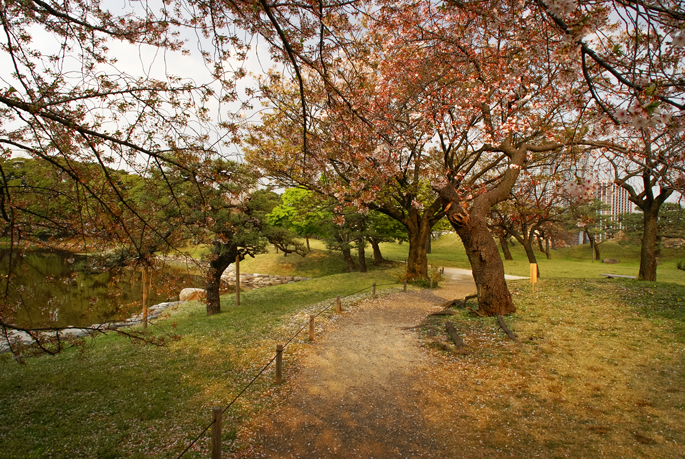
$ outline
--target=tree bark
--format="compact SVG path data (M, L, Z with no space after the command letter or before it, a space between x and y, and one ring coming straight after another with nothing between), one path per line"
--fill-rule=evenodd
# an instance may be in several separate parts
M409 251L407 259L407 280L428 279L428 275L426 249L427 240L434 224L442 218L444 214L441 210L441 202L439 196L432 204L421 211L411 205L406 207L403 211L399 211L393 206L380 204L373 207L373 209L383 213L403 224L407 231L409 243ZM402 240L397 243L401 244Z
M304 237L306 238L306 244L308 252L311 252L310 243L310 239L308 235Z
M347 264L349 273L350 272L355 272L356 270L356 266L354 261L351 255L351 249L349 248L343 248L342 251L343 256Z
M510 135L500 145L504 154L510 159L511 164L495 187L475 198L469 211L467 210L456 191L454 182L440 189L440 200L444 211L453 227L461 238L471 265L474 278L477 286L480 311L487 316L507 315L516 311L504 277L504 266L496 244L487 226L486 218L493 205L506 199L509 195L518 177L528 151L545 151L561 146L556 144L536 146L524 144L516 148L511 145L512 139Z
M207 316L217 314L221 312L220 297L220 280L221 274L217 275L213 275L209 276L206 285L206 292L207 312Z
M524 247L529 263L535 263L537 267L537 273L538 279L540 276L540 271L539 264L537 264L537 261L532 244L531 237L524 237L521 242Z
M638 280L656 281L657 277L656 275L657 267L656 258L657 252L656 247L658 223L658 214L661 204L652 203L652 205L643 210L643 232L641 248L639 273L638 274Z
M486 218L492 203L485 194L477 197L469 212L462 204L457 193L452 185L447 185L440 192L441 200L449 221L463 242L472 270L477 289L479 308L484 315L492 316L512 314L516 311L504 277L504 266L496 244L487 226Z
M482 312L488 316L507 315L515 312L516 310L504 278L504 267L496 244L489 231L484 216L476 215L472 212L469 221L464 224L453 225L462 241L471 265L474 279L477 287L479 307Z
M419 232L413 232L409 231L409 251L407 261L407 279L410 280L423 279L427 278L427 256L425 238L420 236Z
M371 244L373 251L374 261L374 265L379 265L383 264L386 260L384 259L380 250L379 241L374 238L370 237L369 240Z
M236 258L239 255L237 247L232 246L227 248L222 246L221 242L213 241L212 258L209 263L210 267L207 274L206 289L207 315L213 315L221 312L220 297L221 276L228 267Z
M365 243L363 235L358 241L358 254L359 272L363 272L363 273L367 272L367 268L365 254Z
M505 260L513 260L513 257L509 249L509 247L506 236L500 235L499 238L500 246L502 250Z
M551 258L550 248L551 244L550 237L546 237L548 238L545 238L545 251L546 257L549 261Z

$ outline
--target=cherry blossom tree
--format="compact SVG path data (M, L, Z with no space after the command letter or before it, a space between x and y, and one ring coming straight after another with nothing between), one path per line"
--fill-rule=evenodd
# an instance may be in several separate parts
M651 281L655 281L657 272L656 249L658 216L663 205L676 190L675 185L682 173L685 156L685 138L682 130L675 129L669 120L668 124L661 123L655 127L636 127L629 125L612 129L610 138L603 137L603 131L588 133L596 135L597 140L590 140L585 143L589 148L593 148L597 156L597 164L606 166L608 174L613 178L613 182L622 187L628 192L629 198L643 213L643 231L638 279Z
M572 93L577 77L551 50L545 22L517 10L515 5L501 12L502 21L454 3L440 8L428 2L387 2L380 5L347 30L347 41L330 65L317 50L317 60L301 51L295 58L311 67L311 72L299 74L306 90L296 92L307 101L307 115L296 116L304 104L291 96L277 101L272 95L285 93L282 89L265 92L283 116L254 135L252 159L301 185L328 189L323 193L336 196L340 202L375 208L406 224L412 247L423 246L432 224L446 212L465 245L474 270L481 308L485 314L510 313L514 308L503 277L503 268L495 244L487 230L486 218L491 206L507 197L521 170L547 154L556 155L571 136L564 126L564 109L565 94ZM411 228L412 215L421 216L422 225ZM391 207L379 204L386 197L391 200ZM433 192L441 192L440 202L434 198Z
M601 111L616 124L630 120L639 127L646 127L657 109L664 119L676 118L678 123L683 123L682 112L685 108L683 93L685 86L680 63L685 55L685 13L678 1L647 2L640 0L602 1L570 0L536 0L541 14L557 31L555 39L558 51L569 55L581 71L589 96L596 106Z

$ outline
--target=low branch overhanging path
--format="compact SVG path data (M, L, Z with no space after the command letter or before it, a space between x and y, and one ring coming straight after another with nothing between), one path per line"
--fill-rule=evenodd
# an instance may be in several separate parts
M296 374L287 374L284 388L277 397L284 397L273 412L264 414L254 422L258 427L254 441L261 443L263 457L276 458L397 458L414 457L441 458L451 456L426 423L421 398L432 362L429 350L421 347L412 326L423 321L428 314L439 311L448 299L461 298L476 292L472 277L446 275L446 283L437 291L402 292L366 301L359 308L347 313L312 344L301 360L301 370Z

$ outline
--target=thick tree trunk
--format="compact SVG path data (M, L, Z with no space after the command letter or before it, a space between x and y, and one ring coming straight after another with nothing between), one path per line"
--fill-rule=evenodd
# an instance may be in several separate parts
M504 236L500 235L499 238L500 246L502 250L505 260L513 260L513 257L509 249L509 244L508 246L507 238Z
M379 265L383 264L386 260L383 257L381 253L378 240L374 238L369 238L369 240L373 249L374 263L374 265Z
M217 314L221 312L220 297L220 284L221 274L212 274L210 278L207 279L206 288L207 316Z
M222 246L220 242L214 240L212 250L213 258L209 263L210 267L206 279L206 291L207 315L213 315L221 312L220 297L221 276L231 263L235 261L238 251L238 247L231 247L227 248Z
M367 268L365 254L365 242L363 237L361 237L358 241L358 254L359 272L367 272Z
M656 273L657 269L656 256L657 252L656 248L658 219L658 213L661 206L654 203L648 208L643 210L643 222L644 226L642 239L640 261L640 265L638 277L639 280L656 281L657 278Z
M499 185L494 189L475 198L471 209L468 211L451 183L440 190L440 197L443 208L451 224L461 238L471 265L473 274L477 289L480 312L488 316L506 315L517 312L507 287L504 275L504 266L496 244L487 226L486 218L492 206L498 202L506 199L518 176L519 168L510 168L505 174ZM512 163L521 165L525 159L525 149L514 152Z
M479 309L488 316L507 315L516 311L504 278L504 266L495 242L489 231L484 216L471 215L470 220L464 224L452 224L463 243L472 268L473 276L477 286Z
M426 239L427 235L430 231L429 225L419 225L412 225L408 228L409 244L409 252L407 262L407 276L408 280L427 279L427 250Z
M432 252L432 238L430 232L429 232L426 244L426 252L427 254L431 254Z

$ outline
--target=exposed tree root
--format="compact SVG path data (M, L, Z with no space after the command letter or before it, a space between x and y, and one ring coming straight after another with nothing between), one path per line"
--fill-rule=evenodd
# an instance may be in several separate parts
M467 295L464 299L456 299L448 301L442 304L443 309L451 308L449 307L465 308L468 300L477 298L477 294Z
M497 318L497 322L502 330L506 333L510 340L515 341L513 342L518 342L518 340L516 336L507 326L503 319L502 315L498 315Z
M457 333L453 323L448 320L445 324L446 330L448 334L455 344L456 349L455 349L458 353L463 355L472 353L471 351L461 338Z
M485 317L486 315L479 310L476 310L469 307L466 307L470 314L479 317Z

